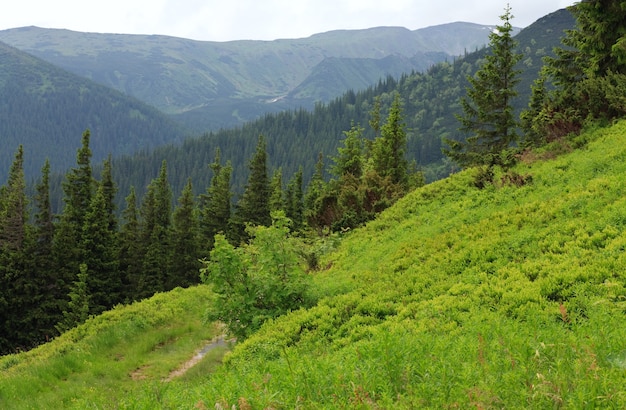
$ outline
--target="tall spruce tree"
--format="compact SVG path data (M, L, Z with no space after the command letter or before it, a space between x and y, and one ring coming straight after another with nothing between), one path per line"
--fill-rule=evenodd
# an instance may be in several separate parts
M121 302L121 292L122 284L120 275L116 231L111 229L110 204L107 197L109 187L101 183L98 187L90 205L89 210L85 216L85 222L83 226L82 243L81 247L83 251L82 263L88 267L87 285L90 296L89 314L97 315Z
M67 296L79 270L79 266L82 261L82 238L85 216L89 209L91 204L95 183L92 174L90 140L90 131L86 130L82 136L82 144L77 153L77 166L69 171L63 184L64 198L65 205L56 230L53 245L53 251L56 268L59 273L59 277L63 293Z
M524 128L527 140L534 145L559 138L572 132L577 133L588 120L608 121L626 116L626 23L626 6L623 1L585 0L568 7L576 19L576 29L567 31L562 41L564 47L554 49L556 57L546 58L545 74L546 80L552 85L547 92L545 87L535 87L531 104L523 116L525 120Z
M270 197L269 202L270 212L281 210L285 211L284 208L283 181L282 168L277 168L274 172L272 177L270 181Z
M232 167L230 161L223 165L221 164L220 153L220 149L216 147L214 162L209 165L213 172L213 176L205 194L201 195L200 200L200 225L201 247L202 251L207 252L213 248L215 234L221 233L225 235L229 235L229 222L231 218L232 198L230 183L232 172ZM232 238L228 238L232 243Z
M189 179L183 190L173 214L172 221L171 242L168 275L166 290L172 289L178 286L188 286L199 283L200 279L199 272L201 265L199 261L200 257L198 230L198 221L191 180Z
M460 123L460 131L469 136L465 141L445 140L450 149L444 149L444 153L462 167L487 165L488 173L494 165L510 165L510 157L502 153L518 140L516 129L519 123L515 118L511 101L517 94L515 87L519 81L518 77L521 72L514 68L521 58L521 54L515 52L516 42L512 36L513 28L511 24L512 15L510 6L506 5L505 12L500 18L502 22L489 36L490 51L481 67L473 77L468 77L471 86L467 89L467 97L461 99L463 114L457 117Z
M382 126L380 130L380 137L373 142L372 155L373 169L383 178L389 177L390 183L400 186L405 190L408 189L408 162L405 156L407 140L404 122L402 116L402 111L400 95L396 93L388 114L386 121Z
M27 267L28 260L25 251L28 247L27 229L27 210L23 164L24 164L24 148L20 145L11 166L7 183L2 189L0 200L0 289L0 334L0 352L7 353L19 347L28 347L31 335L30 330L32 323L33 298L32 273Z
M143 265L137 291L138 299L148 297L156 292L165 291L168 265L167 259L169 244L169 236L171 221L172 192L167 175L167 164L164 159L159 172L159 176L150 183L143 201L141 209L141 240L143 252Z
M268 226L271 224L270 207L270 184L267 167L267 158L266 143L263 136L259 136L256 149L249 163L250 175L242 195L237 204L233 221L234 240L238 243L247 242L249 237L245 230L246 224L257 226Z
M140 284L143 265L142 262L143 256L138 213L135 186L131 186L129 195L125 198L126 206L122 213L122 223L119 234L119 259L120 269L123 285L123 300L133 300L137 298L136 292Z

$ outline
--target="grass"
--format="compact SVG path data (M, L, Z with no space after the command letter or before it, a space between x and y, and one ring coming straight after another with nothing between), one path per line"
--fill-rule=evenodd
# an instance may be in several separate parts
M140 385L159 384L182 363L191 358L199 347L216 336L220 329L203 323L205 305L211 294L207 287L199 286L188 289L177 289L169 293L158 295L147 301L114 309L63 335L53 342L32 351L18 355L5 356L0 361L2 372L0 379L0 407L4 409L17 408L81 408L85 402L99 401L105 407L112 406ZM215 352L211 361L216 362L223 350Z
M28 399L14 407L47 407L47 399L68 408L290 408L400 408L626 408L626 223L626 121L610 127L584 133L581 148L555 157L556 144L533 159L529 156L512 171L532 178L532 183L517 187L500 183L482 190L472 187L472 171L464 172L414 191L366 227L345 234L336 250L319 263L325 269L315 274L315 291L324 296L315 308L297 310L266 324L262 329L229 352L217 350L182 377L165 384L159 379L183 362L195 341L170 356L166 353L171 340L183 340L188 320L174 312L139 340L100 338L98 349L82 351L84 344L56 341L32 354L1 359L0 408L26 393L26 385L37 382ZM115 354L124 356L120 363L128 363L133 350L144 358L121 370L115 370ZM211 296L207 289L179 291L168 303L186 299L183 292L199 292L196 303ZM129 369L139 369L150 376L144 380L128 380ZM125 383L108 385L100 380L121 379ZM117 316L102 316L102 326ZM132 330L133 320L123 319Z

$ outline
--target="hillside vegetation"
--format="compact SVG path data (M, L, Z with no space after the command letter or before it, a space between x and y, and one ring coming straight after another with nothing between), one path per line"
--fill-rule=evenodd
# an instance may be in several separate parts
M1 359L0 404L3 408L50 407L89 408L467 408L620 408L626 406L626 328L625 324L626 202L623 179L626 168L626 120L609 127L590 130L571 140L561 139L537 151L523 153L520 163L505 175L496 175L496 183L481 190L474 187L472 168L412 192L364 228L344 233L338 249L324 257L322 271L314 273L315 290L322 298L315 308L299 310L265 324L259 331L234 348L218 371L197 372L182 381L132 380L128 369L143 366L140 362L120 371L116 366L133 358L126 351L137 346L130 342L142 332L112 327L100 339L112 350L100 356L90 355L84 344L67 342L79 332L93 334L111 318L130 314L132 307L110 312L34 351ZM172 332L194 320L203 298L210 298L200 287L159 296L137 305L160 315L163 332ZM109 389L108 379L122 380L120 391ZM118 345L123 352L124 360L117 360ZM194 305L185 295L197 294ZM183 309L172 308L177 303L187 303Z

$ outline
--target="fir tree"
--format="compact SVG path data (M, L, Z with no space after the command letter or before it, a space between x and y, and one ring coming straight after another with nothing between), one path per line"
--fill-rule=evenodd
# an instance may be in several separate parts
M387 117L386 121L381 128L381 136L374 141L372 151L372 155L373 169L383 178L389 177L391 184L395 184L401 186L405 191L408 187L408 162L405 157L407 140L404 121L403 123L400 95L396 93Z
M444 149L444 153L462 167L478 166L482 165L487 166L488 174L494 165L509 165L510 158L502 153L518 140L516 129L518 124L514 116L511 100L517 95L515 86L519 81L518 76L520 72L514 68L522 54L515 53L516 41L512 38L511 9L507 4L504 15L500 17L502 22L489 36L490 53L485 57L485 61L474 77L468 77L471 86L467 89L467 97L461 99L463 114L457 117L461 125L459 131L472 135L464 141L445 140L450 149Z
M89 147L90 139L90 133L87 129L83 134L81 147L77 153L77 167L70 170L66 175L66 180L63 184L65 206L55 233L53 244L53 251L56 267L58 271L63 294L67 295L79 269L79 265L82 261L82 249L81 251L83 229L86 213L90 207L93 195L94 185L90 160L92 155Z
M292 229L295 234L302 231L304 227L304 214L303 191L303 170L301 166L297 172L296 172L288 183L285 193L285 214L292 222Z
M57 330L62 333L73 328L87 320L89 316L89 299L90 299L87 282L88 280L87 264L80 264L79 269L81 270L77 275L77 280L73 282L69 296L70 300L67 305L67 309L63 311L63 318L56 326Z
M135 187L131 186L129 195L126 198L126 207L122 213L122 224L119 235L119 244L120 248L119 255L120 271L122 276L123 286L123 300L132 300L137 297L136 293L141 279L143 254L141 245L139 221Z
M156 292L163 291L166 285L167 269L167 259L169 244L169 235L171 220L172 191L167 176L167 162L163 161L159 172L159 176L149 184L141 209L142 222L141 227L141 240L144 256L142 269L137 291L139 299L150 296Z
M282 170L283 169L279 168L275 170L270 182L270 195L269 204L270 212L281 210L284 210L284 205L282 175Z
M82 260L89 268L87 280L88 291L91 297L89 313L95 315L99 314L120 302L121 287L121 279L119 271L119 264L116 232L111 230L110 223L110 206L107 202L107 191L110 187L100 184L90 206L89 210L85 216L85 222L83 227L82 244L83 255Z
M223 166L220 162L220 151L217 147L215 154L215 159L213 163L209 165L213 172L213 176L205 194L201 195L200 225L201 249L207 252L212 249L215 235L221 233L225 235L229 234L229 222L231 218L231 209L232 193L230 189L230 181L232 173L232 167L229 161Z
M174 211L172 218L172 226L170 255L168 275L169 279L167 288L168 290L178 286L188 286L199 283L200 258L198 232L198 224L197 213L195 207L192 184L189 178L178 201L178 205Z
M269 199L270 199L270 183L267 168L267 158L266 143L263 136L259 136L256 150L249 163L250 175L242 196L238 202L236 208L233 223L235 243L247 242L248 236L245 231L246 224L257 226L269 226L271 223Z

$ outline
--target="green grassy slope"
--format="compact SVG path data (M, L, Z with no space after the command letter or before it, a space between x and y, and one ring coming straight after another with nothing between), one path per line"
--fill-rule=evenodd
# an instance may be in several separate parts
M626 120L611 127L588 132L571 144L587 142L582 148L555 158L562 145L526 156L514 172L532 176L532 183L520 187L501 184L482 190L471 187L472 171L460 173L411 193L366 227L346 234L337 250L321 263L327 268L315 276L317 291L326 296L312 309L293 312L268 324L226 356L225 364L214 372L201 365L184 380L161 381L162 375L147 381L132 381L125 369L123 391L115 394L105 386L116 369L91 371L92 363L106 362L102 356L68 356L58 350L80 352L83 345L49 344L54 356L14 356L0 360L0 406L45 407L46 400L62 400L64 407L85 408L298 408L619 408L626 406L626 286L626 184ZM121 345L111 342L111 348L126 359L136 343ZM183 300L187 292L199 292L196 302L210 296L199 289L180 291L168 301ZM58 362L73 358L68 370L53 370ZM37 387L28 395L19 388L30 381ZM90 380L91 388L80 388L83 379ZM84 372L77 378L72 366ZM174 331L180 324L165 325ZM179 312L171 315L184 321ZM140 362L128 368L141 368Z

